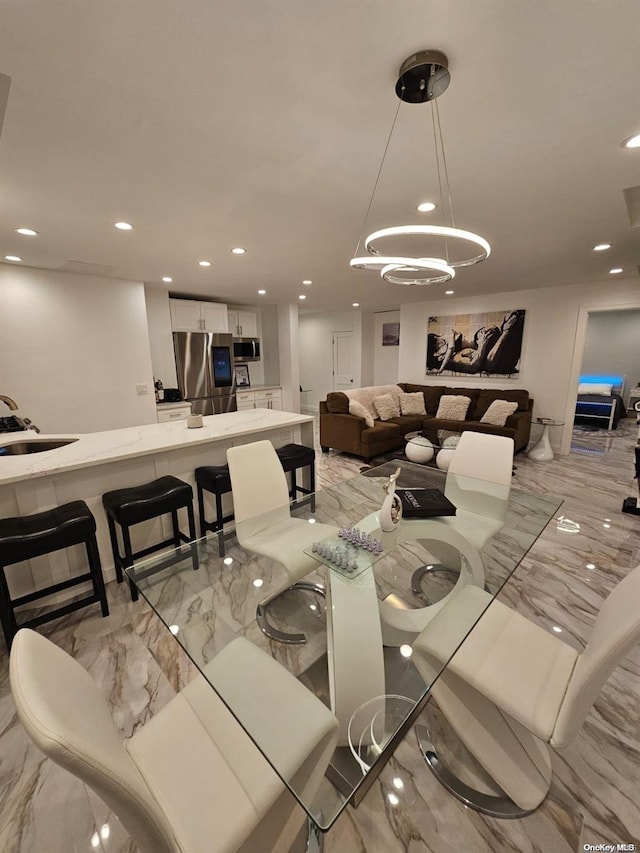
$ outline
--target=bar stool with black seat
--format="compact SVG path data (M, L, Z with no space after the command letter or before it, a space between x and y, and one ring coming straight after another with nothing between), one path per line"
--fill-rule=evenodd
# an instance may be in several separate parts
M224 532L224 524L233 520L234 516L233 511L224 516L222 503L223 495L231 492L231 483L228 465L202 466L195 469L195 477L197 488L199 515L200 536L204 538L209 530L217 535L219 554L222 558L225 554L225 539L231 538L234 534ZM216 518L212 521L208 521L205 516L205 509L204 490L214 495L216 508Z
M108 522L117 582L121 583L123 579L123 571L133 566L135 560L172 545L176 548L180 547L180 542L193 543L196 537L193 509L193 491L191 486L178 478L169 475L139 486L115 490L103 494L102 499ZM169 513L172 515L173 534L171 538L135 552L132 549L129 527ZM182 508L186 508L188 516L189 536L179 530L178 511ZM121 527L124 555L120 556L116 527L116 523ZM192 546L193 569L198 569L197 547ZM134 584L130 581L131 597L133 601L138 600L138 594Z
M85 501L74 501L46 511L27 516L0 519L0 619L8 650L19 627L35 627L91 604L100 602L103 616L108 616L109 612L96 537L96 522ZM6 567L76 545L85 544L89 571L15 598L11 597L5 572ZM18 624L14 609L86 582L91 582L93 590L90 594L24 621Z
M315 511L315 452L312 447L291 443L275 450L286 474L291 473L290 497L296 503L297 493L310 496L310 504L311 512ZM309 477L310 489L305 488L297 483L296 474L297 469L309 467Z

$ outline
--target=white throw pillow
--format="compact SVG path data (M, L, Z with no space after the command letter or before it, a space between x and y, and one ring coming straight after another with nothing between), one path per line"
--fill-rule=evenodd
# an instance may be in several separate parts
M480 422L491 424L497 426L504 426L508 417L516 411L518 406L518 402L511 402L499 399L492 402L485 413L482 417Z
M590 394L594 395L611 396L613 385L605 383L579 383L578 394Z
M349 412L350 414L364 419L368 428L372 428L374 425L374 419L368 411L362 404L355 400L349 400Z
M471 402L469 397L458 395L443 395L440 399L440 401L435 418L464 421Z
M400 393L400 409L402 415L426 415L424 396L421 392L414 393Z
M374 406L380 418L384 422L400 415L400 409L397 401L389 394L385 394L374 398Z

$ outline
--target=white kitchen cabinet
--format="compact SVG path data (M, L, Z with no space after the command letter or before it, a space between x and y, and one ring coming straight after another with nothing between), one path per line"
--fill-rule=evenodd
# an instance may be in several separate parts
M229 328L234 337L258 337L258 324L256 312L235 309L227 311Z
M225 333L229 331L226 305L221 303L203 302L193 300L169 299L173 331L200 331L221 332Z
M165 407L160 406L157 410L157 419L158 423L164 423L172 421L187 419L185 418L191 414L191 404L183 404L185 405Z
M282 410L283 406L282 401L282 393L281 389L273 389L275 390L263 391L255 391L255 408L264 408L276 410Z
M282 390L279 388L268 390L237 390L237 407L239 411L257 408L263 408L275 410L282 410L283 406L282 399Z

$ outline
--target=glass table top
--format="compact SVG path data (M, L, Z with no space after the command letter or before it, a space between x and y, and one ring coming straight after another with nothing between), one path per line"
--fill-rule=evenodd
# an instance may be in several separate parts
M496 594L503 587L562 503L561 499L489 483L402 461L388 463L316 492L314 513L308 499L236 525L236 537L227 541L225 557L219 557L215 535L137 564L126 574L320 829L327 831L348 803L358 804L427 701L430 687ZM294 768L274 720L266 721L260 711L261 688L240 666L231 679L216 665L216 657L237 638L251 642L285 667L337 717L336 744L324 777L313 785ZM382 486L399 466L398 488L437 488L446 492L458 508L455 518L403 519L393 532L380 531L380 509L385 495ZM313 551L313 543L354 526L383 542L383 553L368 553L362 568L352 576ZM441 632L450 602L467 583L486 589L482 607ZM255 615L259 606L268 600L269 623L285 634L303 634L306 641L296 644L271 639L262 632ZM438 660L419 654L412 644L425 630L447 636ZM279 561L258 550L263 539L287 566L295 565L305 588L289 588L293 582ZM200 567L194 571L194 548ZM298 520L291 531L289 518Z

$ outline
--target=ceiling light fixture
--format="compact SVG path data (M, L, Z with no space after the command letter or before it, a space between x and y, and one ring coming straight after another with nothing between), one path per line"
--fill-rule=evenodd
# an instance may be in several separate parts
M20 234L24 236L37 236L38 232L32 229L28 228L21 228L15 228L16 233Z
M607 243L602 243L598 244L593 247L593 251L598 252L604 251L609 249L611 248L611 244Z
M430 212L436 209L437 205L432 202L422 202L417 207L418 212Z
M238 255L242 255L246 253L246 249L245 249L241 247L236 247L231 249L231 253Z
M171 283L173 282L173 278L169 276L164 276L163 278L162 276L162 281L166 283Z
M304 285L310 285L313 283L312 280L303 280L302 283Z
M636 134L624 140L621 144L623 147L632 149L633 148L640 148L640 134Z
M132 231L134 226L127 222L121 221L123 222L118 222L114 223L116 229L123 231Z
M23 259L21 257L13 255L5 255L5 260L12 262L22 262Z
M206 260L202 260L198 262L199 266L204 267L209 267L212 265L210 261Z
M352 302L352 307L356 308L361 306L359 302L354 302L353 304Z
M257 291L259 295L264 295L266 294L266 290L262 289L260 289Z
M306 299L306 295L304 294L300 294L298 298L300 299L298 300L304 300Z
M395 89L399 101L385 148L354 255L350 262L352 268L379 270L382 278L390 283L410 285L426 285L450 281L455 275L456 268L475 264L487 258L491 251L489 243L478 234L456 228L437 99L447 89L450 79L447 57L439 51L425 50L411 55L401 66ZM358 255L367 222L402 102L419 104L427 101L431 102L431 110L440 206L448 225L402 225L376 230L363 241L369 256ZM415 254L400 250L385 254L380 242L406 246L408 237L416 247Z
M613 268L609 270L609 274L615 275L623 272L623 269L621 268Z
M454 293L454 291L452 290L446 290L445 293L445 295L453 295Z

